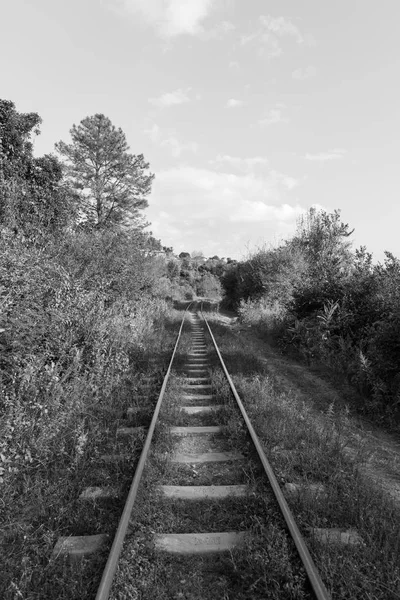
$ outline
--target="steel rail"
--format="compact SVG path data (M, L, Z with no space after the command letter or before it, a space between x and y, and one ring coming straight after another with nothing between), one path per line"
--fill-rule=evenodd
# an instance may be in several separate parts
M209 332L218 356L234 397L240 410L265 471L289 530L307 574L310 583L317 600L331 600L331 597L320 576L317 568L309 552L304 539L299 530L294 517L284 497L278 482L271 466L265 454L258 437L253 427L224 362L210 327L201 307L201 313Z
M174 359L180 339L187 312L192 303L191 301L186 308L180 327L172 355L162 386L149 428L148 432L135 473L118 527L116 532L109 556L96 594L96 600L108 600L109 594L128 527L130 518L144 468L150 447L155 427L158 417Z

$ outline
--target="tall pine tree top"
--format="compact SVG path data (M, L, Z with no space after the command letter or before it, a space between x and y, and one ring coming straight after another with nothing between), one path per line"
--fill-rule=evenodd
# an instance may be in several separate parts
M154 175L148 172L150 163L146 163L142 154L136 155L130 154L126 137L121 128L116 128L104 114L96 114L82 120L78 126L74 125L70 131L72 143L68 144L61 141L56 144L56 150L64 157L67 173L74 187L81 192L81 218L86 225L97 228L108 228L118 226L138 225L141 210L149 206L146 197L150 192Z

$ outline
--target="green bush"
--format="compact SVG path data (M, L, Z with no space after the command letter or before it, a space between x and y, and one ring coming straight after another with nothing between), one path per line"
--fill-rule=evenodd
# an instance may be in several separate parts
M339 210L331 213L311 211L300 223L296 235L278 248L260 250L244 262L233 266L226 271L222 279L225 291L225 304L236 308L242 321L258 327L260 333L279 340L280 346L288 351L293 349L309 363L315 362L322 363L345 376L365 397L365 411L397 418L400 414L400 377L397 370L400 360L400 261L387 252L384 264L372 265L372 256L363 247L352 253L348 239L351 234L348 225L341 223Z

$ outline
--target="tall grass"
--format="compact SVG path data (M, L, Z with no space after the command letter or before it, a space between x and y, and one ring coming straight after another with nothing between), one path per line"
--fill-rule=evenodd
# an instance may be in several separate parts
M4 236L0 241L0 488L1 492L0 551L2 567L0 598L82 598L82 590L94 576L89 569L75 589L65 584L65 570L49 570L48 563L55 542L60 535L98 532L98 527L109 531L114 520L103 511L91 513L77 505L78 496L88 478L93 477L93 484L101 485L106 471L97 471L92 459L102 452L117 451L115 432L120 418L140 388L142 373L156 371L150 365L151 358L161 361L173 340L176 316L168 303L141 288L139 272L135 286L123 269L113 282L106 281L104 270L93 268L103 251L101 246L81 263L82 253L75 250L75 256L57 256L54 248L36 248L17 238ZM130 472L118 469L113 475L123 483ZM110 296L110 285L119 292ZM132 447L132 462L138 452ZM91 245L89 236L81 244Z
M288 389L282 390L282 384L276 384L268 368L268 362L260 360L260 343L253 347L248 335L245 342L220 324L215 316L210 314L209 318L223 357L267 455L283 488L288 483L298 484L300 492L288 497L288 501L312 552L314 559L333 598L388 600L400 597L399 542L399 507L368 475L367 465L369 456L358 430L352 422L346 409L330 405L322 412L315 408L319 400L310 395L309 399L300 401L295 390ZM363 542L352 547L339 544L320 544L312 535L312 528L341 528L345 530L357 530ZM212 381L220 393L226 393L226 383L215 374ZM314 494L309 484L318 484L322 493ZM235 431L235 420L230 423L231 430ZM242 422L237 411L237 427Z

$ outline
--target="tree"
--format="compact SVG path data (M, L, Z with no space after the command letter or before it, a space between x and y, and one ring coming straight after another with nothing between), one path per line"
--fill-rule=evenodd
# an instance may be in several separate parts
M37 113L18 113L13 102L0 99L0 223L16 233L21 232L28 241L36 242L46 239L49 233L54 234L61 231L74 220L74 198L63 180L62 166L56 157L48 155L38 158L33 157L32 134L38 134L41 120Z
M329 279L335 274L348 272L352 264L353 256L350 250L351 243L348 239L355 230L349 230L349 225L341 222L340 210L336 209L332 214L311 207L308 212L299 218L297 225L297 231L294 237L288 242L290 246L300 248L310 264L311 273L320 279Z
M204 297L211 298L221 298L222 294L222 287L219 279L210 273L206 272L201 278L197 284L197 294Z
M120 128L116 129L109 119L102 114L96 114L82 120L78 126L74 125L70 131L72 143L68 144L62 141L56 144L56 150L64 157L67 173L74 187L80 191L82 204L81 209L83 224L100 229L138 223L139 211L149 206L145 197L150 193L154 175L147 172L150 163L146 163L142 154L134 155L129 153L129 147L124 133Z
M39 126L41 122L40 116L36 113L18 113L13 102L5 100L0 100L0 173L3 179L15 178L16 176L24 178L29 174L32 161L33 161L31 135L39 133Z

